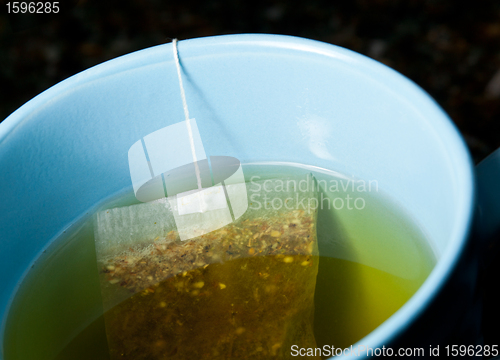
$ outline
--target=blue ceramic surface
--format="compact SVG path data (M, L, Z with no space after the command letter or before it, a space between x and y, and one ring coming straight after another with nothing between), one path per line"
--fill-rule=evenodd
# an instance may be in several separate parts
M375 348L382 345L447 341L457 326L450 330L430 329L430 322L458 321L467 316L465 310L472 303L475 278L465 274L475 261L466 254L474 203L474 181L472 164L464 142L447 116L426 93L410 81L384 65L346 49L301 38L267 35L233 35L180 41L179 51L191 117L196 118L207 154L231 155L241 161L280 161L306 164L334 170L363 179L376 179L381 189L399 202L425 231L438 258L438 263L429 278L411 300L383 324L359 343ZM104 63L67 79L34 98L0 124L0 242L0 313L2 317L1 339L10 301L27 270L52 239L104 198L130 185L127 152L131 145L149 133L184 119L171 43L136 52ZM447 306L450 293L465 299L456 306Z

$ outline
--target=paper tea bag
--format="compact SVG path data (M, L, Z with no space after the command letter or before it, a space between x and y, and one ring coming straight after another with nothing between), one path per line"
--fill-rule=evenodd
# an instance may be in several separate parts
M291 346L316 347L313 330L314 295L318 265L316 231L317 198L314 178L310 175L302 177L279 179L246 183L249 208L239 219L214 231L184 241L180 239L168 199L122 208L106 210L97 215L96 248L105 313L105 321L111 359L135 360L146 359L280 359L291 358ZM123 244L109 231L120 224L144 233L149 240L133 246L129 243ZM307 189L299 188L299 181L307 184Z

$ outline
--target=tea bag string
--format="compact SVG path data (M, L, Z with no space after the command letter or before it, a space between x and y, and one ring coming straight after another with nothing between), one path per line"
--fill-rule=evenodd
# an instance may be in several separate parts
M177 41L177 37L172 40L173 46L174 57L179 81L181 95L187 128L190 142L191 149L197 180L198 189L202 189L201 180L200 170L197 161L192 130L189 117L189 112L182 80L179 58L178 54Z

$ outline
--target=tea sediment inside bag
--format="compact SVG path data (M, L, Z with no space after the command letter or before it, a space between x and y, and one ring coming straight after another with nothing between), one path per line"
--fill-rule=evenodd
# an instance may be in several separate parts
M249 209L240 219L217 230L186 241L180 241L175 226L163 210L168 208L164 202L161 216L146 204L135 205L136 209L106 210L114 212L128 212L128 217L137 219L134 232L144 227L147 236L135 246L127 246L125 250L116 240L106 245L106 234L112 227L100 232L96 231L96 244L105 312L106 330L112 359L219 359L240 358L245 359L290 358L290 346L315 347L313 328L314 294L318 265L316 231L316 208L309 205L317 200L314 179L308 175L308 191L299 191L298 187L276 189L288 179L275 179L247 184L249 199ZM156 233L152 231L147 218L148 213L164 223ZM108 220L103 215L101 225Z

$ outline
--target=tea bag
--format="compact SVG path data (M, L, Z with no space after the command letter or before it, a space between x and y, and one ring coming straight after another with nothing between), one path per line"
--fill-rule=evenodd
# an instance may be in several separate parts
M171 198L160 199L152 202L98 212L95 230L97 256L103 300L105 321L111 359L226 359L235 358L248 359L291 358L291 346L316 347L313 330L314 295L318 266L316 228L317 197L314 178L310 174L300 177L273 179L240 184L246 188L248 209L234 221L208 233L198 228L201 235L182 241L175 217L179 212ZM182 225L196 227L196 217Z

